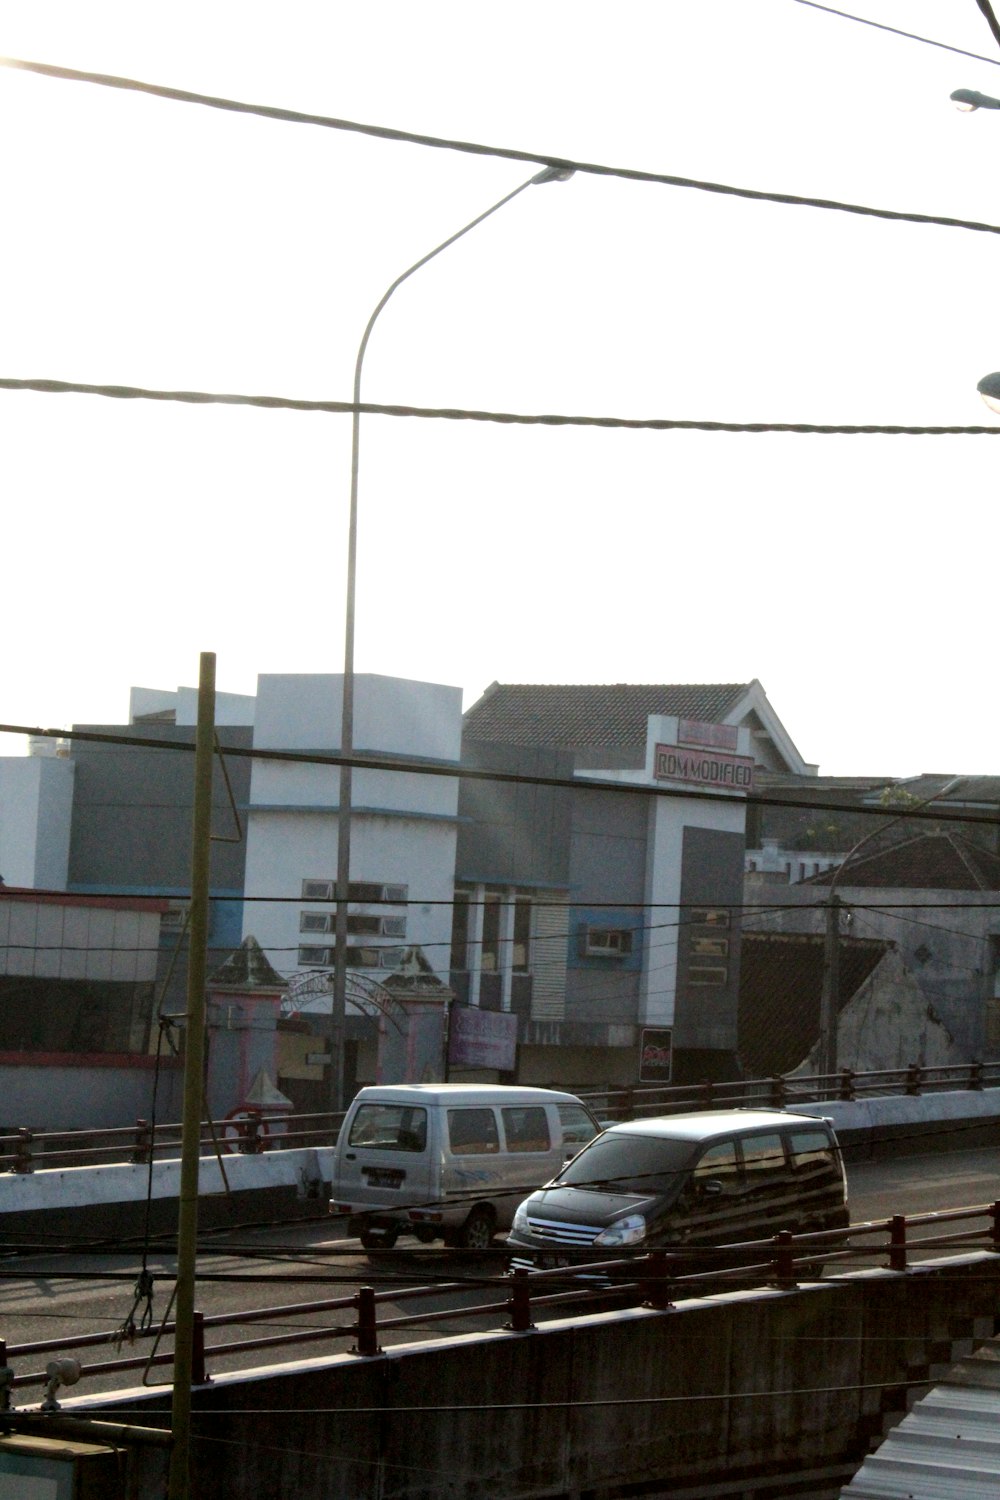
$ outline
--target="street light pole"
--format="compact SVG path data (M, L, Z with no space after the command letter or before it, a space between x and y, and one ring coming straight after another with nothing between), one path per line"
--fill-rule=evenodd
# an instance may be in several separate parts
M835 1075L838 1067L837 1036L839 1013L839 927L841 902L836 888L849 863L859 851L880 834L922 811L927 806L953 791L967 778L963 775L952 778L931 796L900 812L898 816L880 824L855 843L835 870L831 880L825 910L825 940L820 1012L820 1040L819 1071L821 1075Z
M344 1109L344 1046L346 1010L348 916L352 803L352 768L349 762L354 752L354 665L358 480L359 465L361 380L364 356L376 320L397 288L427 263L533 185L566 180L574 174L571 168L545 167L431 250L395 279L375 306L363 333L356 359L353 396L351 477L345 620L345 649L342 693L336 896L334 968L331 1032L331 1107L335 1113Z

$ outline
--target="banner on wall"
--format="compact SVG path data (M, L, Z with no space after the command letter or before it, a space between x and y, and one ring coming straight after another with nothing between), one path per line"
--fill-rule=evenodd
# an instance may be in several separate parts
M454 1066L512 1071L516 1066L517 1017L514 1013L486 1011L473 1006L455 1005L451 1011L449 1046L449 1063Z
M639 1083L670 1083L672 1074L672 1029L660 1029L643 1028L641 1032Z

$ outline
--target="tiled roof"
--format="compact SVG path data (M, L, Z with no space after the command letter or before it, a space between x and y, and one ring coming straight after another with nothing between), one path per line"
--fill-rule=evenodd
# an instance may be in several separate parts
M597 685L515 685L494 683L464 715L464 733L471 739L532 746L644 750L646 741L648 715L670 715L720 723L748 691L751 684Z
M746 1077L757 1078L788 1073L803 1062L818 1039L824 951L824 938L819 935L769 934L742 932L738 1021L739 1053ZM889 945L883 941L842 937L839 948L840 978L839 1009L843 1009L876 967Z
M813 877L803 884L829 886L837 870L841 871L837 878L838 887L1000 891L1000 856L948 830L913 835L886 848L863 851L843 865Z

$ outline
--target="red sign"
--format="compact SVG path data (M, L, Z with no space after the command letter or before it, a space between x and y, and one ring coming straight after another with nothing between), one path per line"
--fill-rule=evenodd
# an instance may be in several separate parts
M671 1082L672 1062L672 1029L653 1029L643 1028L641 1032L639 1081L649 1083L667 1083Z
M754 762L752 758L724 754L711 749L699 750L659 744L655 751L654 772L657 779L679 781L689 784L748 793L752 790Z
M449 1051L449 1062L458 1066L512 1071L516 1066L517 1016L511 1013L485 1011L475 1007L455 1005L451 1012Z

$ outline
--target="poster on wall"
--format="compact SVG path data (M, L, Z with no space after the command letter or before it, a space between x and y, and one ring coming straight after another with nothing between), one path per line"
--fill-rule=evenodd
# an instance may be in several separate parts
M516 1066L517 1016L513 1013L484 1011L475 1006L453 1006L451 1015L449 1045L449 1063L458 1067L492 1069L511 1072Z
M641 1032L639 1082L668 1084L671 1080L672 1066L672 1029L643 1028Z

